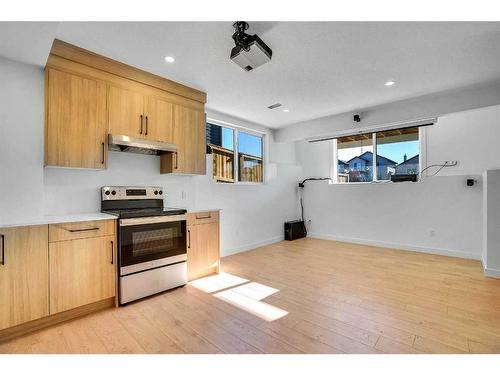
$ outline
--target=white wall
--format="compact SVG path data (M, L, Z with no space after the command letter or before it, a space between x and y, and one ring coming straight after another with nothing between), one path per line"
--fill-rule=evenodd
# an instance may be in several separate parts
M500 106L492 106L441 116L436 124L426 129L427 165L440 164L447 160L459 160L459 166L445 169L436 177L430 177L419 183L334 185L318 182L308 183L304 191L306 218L311 219L308 232L313 236L374 244L384 246L417 250L480 259L482 246L482 204L481 175L485 169L500 168L500 149L497 144L500 139ZM330 171L331 149L328 142L309 143L300 140L296 145L296 156L303 169L303 176L329 176ZM472 187L465 186L467 176L478 180L479 185Z
M267 133L268 163L266 185L235 185L214 183L210 177L211 156L207 156L208 176L185 176L159 175L159 157L113 152L109 153L108 170L102 171L50 168L43 168L43 128L44 124L43 93L44 76L41 69L0 58L0 125L0 222L29 220L44 215L96 212L100 210L99 187L106 185L162 185L166 194L166 205L191 209L222 208L221 235L223 255L247 249L282 238L284 221L296 218L296 193L295 184L300 174L300 168L295 165L295 149L293 144L276 144L271 133L267 129L246 123L241 124ZM208 115L239 124L240 120L214 113Z
M486 275L500 277L500 170L488 170L483 173L483 245L482 260Z
M408 99L364 109L320 118L291 125L275 131L275 139L280 142L296 141L310 137L327 136L342 130L353 129L404 121L437 117L452 113L500 104L500 82L496 81L490 84L443 92ZM362 114L360 123L353 122L353 115L357 112Z

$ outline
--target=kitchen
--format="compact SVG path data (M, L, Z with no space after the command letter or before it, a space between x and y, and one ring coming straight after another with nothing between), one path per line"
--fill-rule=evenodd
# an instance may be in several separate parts
M497 147L500 102L498 52L493 48L500 25L496 22L327 22L235 21L183 22L0 22L0 66L0 354L50 354L343 354L498 353L500 333L493 323L498 320L499 261L496 232L499 167ZM442 49L445 54L428 54L428 48Z

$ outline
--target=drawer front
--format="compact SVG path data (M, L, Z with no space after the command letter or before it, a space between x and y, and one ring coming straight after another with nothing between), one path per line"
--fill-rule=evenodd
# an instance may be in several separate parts
M96 237L114 235L116 227L116 220L103 220L101 221L91 221L67 223L51 224L49 226L49 242L54 242Z
M219 221L219 211L206 211L202 212L197 212L189 213L188 216L188 225L195 225L211 223L215 223Z

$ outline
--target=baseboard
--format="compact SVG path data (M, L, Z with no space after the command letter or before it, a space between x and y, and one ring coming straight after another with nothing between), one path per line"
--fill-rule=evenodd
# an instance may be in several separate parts
M107 299L96 302L52 315L47 316L36 320L27 322L19 325L0 330L0 343L44 328L70 320L92 313L115 306L115 296Z
M222 251L223 255L221 256L223 257L231 255L250 250L260 247L283 241L284 239L282 235L274 237L265 240L250 244L248 244L225 250Z
M483 267L483 269L485 276L496 278L500 278L500 270L498 269L490 269L492 268Z
M308 237L322 239L338 241L365 245L379 247L410 251L426 253L438 255L448 256L468 259L481 260L481 255L479 254L470 253L457 250L437 248L431 248L420 246L416 246L396 243L353 238L342 237L329 234L315 233L308 233Z

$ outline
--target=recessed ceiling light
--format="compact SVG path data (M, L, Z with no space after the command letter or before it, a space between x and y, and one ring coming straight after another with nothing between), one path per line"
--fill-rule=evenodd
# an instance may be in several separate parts
M173 63L175 60L175 58L171 56L166 56L165 59L165 61L169 63Z
M393 81L387 81L385 84L385 86L392 86L396 83Z
M289 112L289 109L283 109L283 112Z

